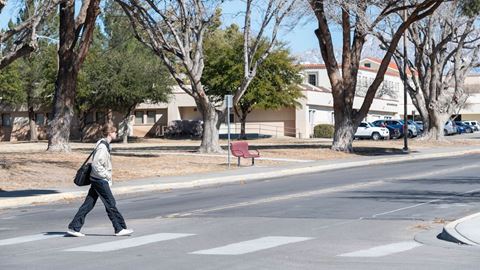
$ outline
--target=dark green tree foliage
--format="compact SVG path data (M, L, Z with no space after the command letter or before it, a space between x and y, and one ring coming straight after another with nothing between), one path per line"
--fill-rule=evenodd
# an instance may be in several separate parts
M14 62L5 68L0 70L0 105L9 105L11 106L20 105L26 102L26 93L22 90L21 76L18 62Z
M56 45L51 43L52 39L42 40L37 42L38 46L37 50L19 59L0 71L0 97L2 97L2 103L14 106L26 105L29 113L29 126L30 140L37 140L37 127L35 123L35 113L40 110L44 112L44 107L51 102L53 94L57 68L56 51ZM25 1L25 7L20 12L16 22L10 21L8 26L11 28L21 24L32 16L35 10L33 0ZM53 14L46 17L41 25L38 29L38 35L42 36L52 36L52 31L56 31L57 27ZM7 42L7 46L14 46Z
M120 112L125 116L123 127L124 141L126 141L127 129L126 121L133 110L140 102L167 102L173 82L159 59L147 48L136 40L133 35L130 24L123 12L114 2L107 2L103 16L104 32L97 31L93 45L86 61L85 66L79 79L79 92L77 97L79 113L87 113L94 108L98 110L98 108Z
M461 6L464 14L467 16L472 17L478 16L480 13L480 0L461 0L460 3Z
M294 59L289 55L289 51L283 48L279 48L272 52L258 70L257 75L246 92L242 97L235 108L235 112L241 123L241 138L245 138L245 127L247 116L254 109L271 109L275 110L287 107L299 106L298 99L303 96L297 84L301 82L301 78L299 74L300 68L294 64ZM243 77L242 51L243 49L243 36L237 25L233 25L225 30L216 30L207 40L206 47L206 66L204 72L205 83L208 94L221 100L225 95L234 93L239 86Z

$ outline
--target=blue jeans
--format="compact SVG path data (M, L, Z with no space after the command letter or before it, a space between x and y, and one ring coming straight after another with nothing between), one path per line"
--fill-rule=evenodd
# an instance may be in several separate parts
M79 232L84 224L86 215L93 209L97 201L98 197L100 197L104 205L109 218L114 226L115 233L127 228L123 217L118 210L116 206L116 202L114 198L108 183L106 180L97 180L91 179L91 186L88 193L87 197L82 205L79 209L71 223L68 226L69 229L74 231Z

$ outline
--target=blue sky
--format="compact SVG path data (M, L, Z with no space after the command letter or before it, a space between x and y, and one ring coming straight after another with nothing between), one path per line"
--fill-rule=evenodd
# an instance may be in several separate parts
M314 33L315 28L316 30L316 21L314 17L310 17L301 22L291 31L281 31L278 36L280 40L286 42L292 53L296 54L313 49L318 49L318 42ZM235 22L242 26L243 22L239 18L239 16L233 16L243 9L244 11L244 3L237 0L232 1L227 1L223 7L223 20L224 24L228 25ZM7 1L7 6L0 16L0 27L5 28L10 18L12 18L18 11L20 7L17 1Z

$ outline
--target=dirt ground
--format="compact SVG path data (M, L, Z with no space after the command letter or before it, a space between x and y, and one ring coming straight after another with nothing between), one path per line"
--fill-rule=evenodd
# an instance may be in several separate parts
M199 145L199 141L184 140L180 141L153 139L137 143L121 144L113 144L114 149L113 162L113 175L114 181L121 182L150 177L163 177L214 172L228 169L226 155L202 155L195 153L192 149ZM71 143L72 152L68 154L50 153L45 151L47 142L29 143L9 143L1 142L0 147L0 191L49 188L56 187L74 187L72 182L76 171L88 155L94 144ZM359 155L369 155L382 154L401 151L403 144L403 140L387 141L380 141L358 140L354 141L355 154L348 154L330 150L331 141L323 139L311 140L287 139L265 139L248 141L255 148L259 148L263 158L284 158L300 160L317 160L350 158ZM468 140L456 139L439 143L426 142L411 140L409 145L412 150L428 147L449 147L475 145L480 145L476 140ZM280 166L286 164L286 161L268 160L257 160L256 166ZM249 166L249 160L243 159L242 166ZM171 150L178 146L183 146L184 150ZM226 145L226 141L222 141L221 145ZM237 159L232 159L234 165ZM235 165L231 168L236 169Z

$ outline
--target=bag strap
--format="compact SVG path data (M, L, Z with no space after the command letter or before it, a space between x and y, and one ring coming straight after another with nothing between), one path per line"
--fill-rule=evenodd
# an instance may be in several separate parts
M89 160L95 152L100 144L104 144L107 148L110 154L110 150L109 145L106 141L102 140L94 149L90 154L82 165L81 167L83 167Z

